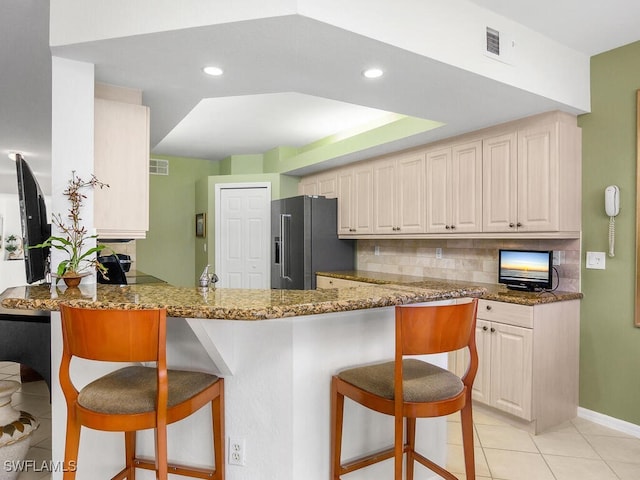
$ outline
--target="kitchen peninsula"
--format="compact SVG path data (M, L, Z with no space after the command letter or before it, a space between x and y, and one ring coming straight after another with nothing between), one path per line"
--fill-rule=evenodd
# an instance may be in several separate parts
M166 284L106 285L86 285L76 294L43 286L14 287L3 294L3 308L51 311L52 326L53 414L53 459L63 457L65 403L55 379L61 352L60 317L57 311L61 301L101 308L127 308L166 307L168 312L168 360L173 368L203 369L226 377L226 436L246 441L246 462L244 466L227 465L227 479L328 479L329 433L329 387L331 374L350 366L392 357L394 345L394 305L481 297L478 319L478 344L483 366L474 386L474 399L516 417L536 431L575 415L577 404L577 363L580 292L527 293L510 291L501 286L441 280L373 272L347 272L319 272L324 281L344 281L339 287L308 291L182 288ZM178 461L204 464L213 462L207 429L209 412L204 409L191 418L170 428L170 454ZM84 430L78 480L93 478L96 471L105 477L117 470L123 445L120 436ZM345 442L345 459L357 452L385 447L392 436L392 422L347 403L348 417L358 422ZM530 370L530 377L518 384L516 399L506 397L515 391L506 385L502 393L489 383L491 376L498 377L491 353L505 361L496 345L506 341L512 346L524 345L524 365L507 361L509 368ZM437 459L445 459L446 425L440 418L418 422L418 440ZM147 431L140 436L139 449L151 456L153 436ZM463 368L464 360L439 356L430 360L445 366L447 360L455 368ZM78 364L74 373L82 380L90 378L87 365ZM388 476L392 463L379 464L378 476ZM140 478L146 479L148 472L139 472Z
M60 315L57 311L59 302L80 303L99 308L125 308L166 307L168 311L168 363L173 368L202 369L225 376L226 404L226 435L246 441L246 460L243 466L227 465L226 479L327 479L329 469L329 392L331 375L340 369L356 364L392 358L394 345L394 305L435 301L482 295L486 288L475 286L416 286L397 284L359 286L354 288L305 291L178 288L165 284L124 285L85 285L79 295L71 295L63 289L51 289L45 286L14 287L4 292L2 304L4 308L51 310L53 458L58 461L63 455L66 408L56 377L61 351ZM111 476L119 469L123 446L121 435L84 429L77 480ZM208 431L209 411L203 409L188 419L169 428L169 456L178 462L207 464L213 462ZM352 435L345 439L345 458L360 450L375 450L388 444L393 434L393 421L355 409L348 416L358 423L351 428ZM446 425L443 418L419 422L418 442L437 459L444 461L446 445ZM73 377L81 385L98 373L94 365L80 360L73 364ZM139 451L152 455L153 433L143 432L139 437ZM380 465L379 475L387 475L392 463ZM142 471L137 474L141 479L152 478L151 472ZM438 355L433 361L445 365L446 358Z

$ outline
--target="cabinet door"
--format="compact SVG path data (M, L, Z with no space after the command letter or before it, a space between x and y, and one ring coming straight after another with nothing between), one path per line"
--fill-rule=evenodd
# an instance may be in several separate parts
M298 184L298 193L301 195L318 195L318 184L316 176L312 176L306 177Z
M317 180L318 188L318 195L324 196L327 198L337 198L337 179L336 172L334 171L326 174L319 175Z
M450 232L482 232L482 141L477 141L471 143L452 147L451 156L451 183Z
M148 229L149 193L149 108L141 105L114 101L97 98L95 102L94 163L94 173L100 181L109 184L110 188L96 189L94 193L94 222L99 238L145 238Z
M337 180L338 202L338 235L354 234L353 223L353 204L352 206L354 184L353 171L351 168L338 171Z
M532 420L532 355L533 337L531 329L513 326L494 322L490 324L491 338L491 399L489 404L501 410L527 420Z
M552 124L523 129L518 131L518 231L555 231L559 229L558 217L559 197L558 190L559 168L558 163L556 126Z
M515 232L517 225L517 159L516 132L511 132L505 134L485 139L483 145L483 232Z
M398 159L396 167L397 171L397 175L396 179L397 185L396 189L397 195L397 208L396 233L402 234L425 233L425 208L424 185L424 153L416 153Z
M356 234L372 233L373 213L373 171L370 165L364 164L353 168L353 188L351 200L352 214L352 224Z
M373 167L374 210L374 222L373 227L374 233L387 234L391 234L396 233L395 215L396 207L396 191L397 187L396 176L395 159L385 159L374 162Z
M446 148L427 152L425 156L425 168L426 174L425 185L426 195L427 231L430 233L444 233L450 231L451 211L450 212L451 198L451 148Z
M478 353L478 360L479 362L478 369L472 390L473 399L486 404L490 404L490 396L491 360L491 341L490 322L478 318L476 322L476 345Z

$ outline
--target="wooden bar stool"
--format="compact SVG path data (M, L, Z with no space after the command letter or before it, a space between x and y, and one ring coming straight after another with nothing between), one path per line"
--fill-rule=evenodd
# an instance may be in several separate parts
M59 372L60 382L67 404L67 420L64 480L74 480L82 426L105 431L123 431L125 439L125 468L112 478L135 480L135 468L155 470L157 479L166 480L169 473L198 478L224 480L224 379L206 373L166 369L166 309L116 310L80 308L61 304L63 344L63 354ZM205 469L167 463L167 425L187 417L209 403L212 409L214 454L215 468ZM85 359L114 362L156 362L153 367L139 365L127 366L97 379L78 391L71 381L69 368L73 356ZM156 462L136 457L136 430L155 429L156 449Z
M341 476L387 459L395 458L395 480L402 480L403 458L407 453L406 480L413 480L414 460L448 480L457 480L455 476L414 450L416 418L445 416L460 410L466 475L467 480L475 480L471 389L479 365L475 341L477 298L469 302L455 305L417 306L397 306L395 310L396 326L395 360L384 363L353 368L341 372L332 378L331 404L331 480L339 480ZM394 446L383 451L367 455L343 465L341 460L344 396L368 408L395 418L395 431ZM470 364L462 379L447 370L415 358L404 359L403 356L443 353L458 350L467 347L470 351ZM404 421L406 417L406 443L404 433Z

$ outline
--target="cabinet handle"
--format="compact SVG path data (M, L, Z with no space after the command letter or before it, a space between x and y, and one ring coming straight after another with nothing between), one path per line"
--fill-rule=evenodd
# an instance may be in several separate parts
M515 225L517 225L517 227L519 227L523 226L521 222L519 222Z
M493 333L496 331L494 327L491 327L490 331Z
M514 223L509 223L509 227L512 228L515 226Z
M451 227L449 225L446 225L445 227L448 231Z
M491 309L492 311L492 306L490 305L486 305L486 310L490 311Z
M450 227L452 230L456 228L455 225L451 225L451 227Z
M487 326L483 326L482 329L483 331L487 331L488 329L488 327Z

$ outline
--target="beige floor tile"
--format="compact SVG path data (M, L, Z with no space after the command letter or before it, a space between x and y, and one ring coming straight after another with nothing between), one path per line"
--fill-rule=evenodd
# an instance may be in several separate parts
M482 447L525 452L539 453L537 448L531 437L528 433L509 426L501 425L476 425L478 436Z
M621 480L636 480L640 479L640 464L634 463L621 462L613 461L608 462L608 464Z
M473 412L473 416L474 424L479 425L505 425L503 426L510 425L502 420L478 408L474 408Z
M457 475L465 473L465 468L464 455L462 446L454 445L447 445L447 457L446 468L450 471ZM476 475L491 477L486 461L483 451L480 447L475 447L474 451L476 471Z
M585 435L585 437L598 454L606 461L613 461L640 464L640 439L629 437L616 437L597 435Z
M573 425L577 428L579 432L585 435L594 435L609 436L618 437L635 438L617 430L612 429L592 422L588 420L579 417L572 420Z
M461 445L463 444L462 439L462 431L460 422L447 422L447 444ZM476 446L480 445L479 439L476 431L474 427L474 443Z
M580 458L550 455L543 455L552 472L557 480L616 480L618 478L607 464L603 460L599 459Z
M548 432L536 436L532 436L533 441L537 446L541 453L546 454L574 457L587 458L600 458L596 452L580 433L568 432L564 431Z
M554 480L554 476L543 458L541 454L524 452L485 448L484 451L491 474L493 479L508 480Z

